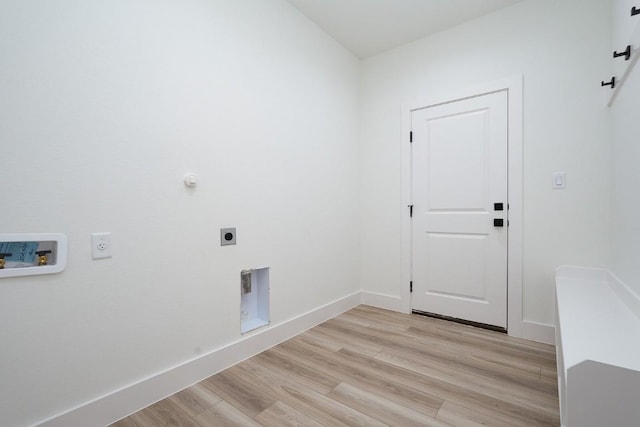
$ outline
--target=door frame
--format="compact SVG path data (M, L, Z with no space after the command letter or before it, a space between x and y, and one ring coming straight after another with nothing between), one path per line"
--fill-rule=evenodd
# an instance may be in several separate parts
M523 195L523 75L516 75L510 77L470 87L432 95L403 104L402 108L401 151L401 173L402 201L401 209L402 227L401 237L402 275L401 279L402 287L400 304L406 312L411 312L411 296L409 284L412 279L412 239L411 235L412 227L408 206L412 204L412 146L409 142L412 111L501 91L507 91L508 131L508 197L509 209L507 276L507 332L509 336L523 337L522 299L523 291Z

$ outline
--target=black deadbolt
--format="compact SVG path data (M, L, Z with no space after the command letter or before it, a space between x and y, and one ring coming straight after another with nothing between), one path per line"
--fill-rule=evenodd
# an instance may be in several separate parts
M494 203L494 210L497 211L503 211L504 207L503 209L503 203Z

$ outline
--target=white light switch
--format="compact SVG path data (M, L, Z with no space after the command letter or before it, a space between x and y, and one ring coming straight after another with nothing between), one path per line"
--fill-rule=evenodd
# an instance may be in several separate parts
M563 172L557 172L559 173L554 173L552 174L553 180L552 188L555 189L564 189L566 186L566 174Z

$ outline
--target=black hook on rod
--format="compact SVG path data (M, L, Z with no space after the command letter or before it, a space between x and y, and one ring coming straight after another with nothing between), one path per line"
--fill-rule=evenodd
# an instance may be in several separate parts
M621 57L623 56L625 57L625 61L627 61L630 59L631 53L631 45L627 45L626 49L622 52L613 51L613 58Z
M616 81L615 76L614 77L613 76L609 82L606 82L602 81L601 84L602 87L607 86L611 86L611 89L614 89Z
M640 14L640 9L639 9L634 6L633 8L632 6L631 12L631 16L634 16Z

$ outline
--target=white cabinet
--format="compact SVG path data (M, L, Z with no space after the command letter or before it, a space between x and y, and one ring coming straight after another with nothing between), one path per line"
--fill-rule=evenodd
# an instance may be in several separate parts
M556 272L556 340L561 419L562 426L569 427L640 426L640 339L640 298L623 283L607 270L562 266Z

